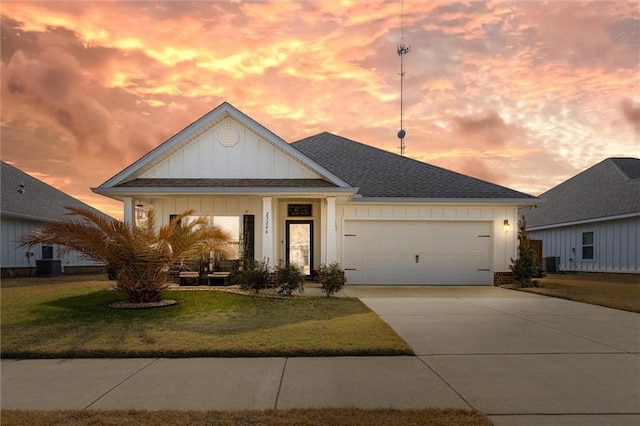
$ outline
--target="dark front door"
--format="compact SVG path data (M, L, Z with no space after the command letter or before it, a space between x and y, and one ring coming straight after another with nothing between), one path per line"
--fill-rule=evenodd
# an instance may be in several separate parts
M286 255L287 263L296 264L300 266L306 276L310 276L313 268L313 221L305 221L291 220L286 222Z

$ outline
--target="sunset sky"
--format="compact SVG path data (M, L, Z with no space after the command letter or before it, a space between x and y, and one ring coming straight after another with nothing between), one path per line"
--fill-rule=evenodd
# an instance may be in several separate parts
M122 217L122 204L89 191L221 103L227 101L290 143L324 130L398 154L400 122L400 59L395 50L401 41L401 1L318 1L73 2L1 1L1 159L114 217ZM610 156L640 156L640 13L637 1L466 1L408 1L404 2L404 43L412 48L404 58L404 121L407 156L536 195Z

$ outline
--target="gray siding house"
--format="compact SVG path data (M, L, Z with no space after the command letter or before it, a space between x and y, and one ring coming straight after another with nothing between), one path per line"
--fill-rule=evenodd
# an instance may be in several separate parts
M536 208L521 209L521 213L526 217L530 239L542 240L542 258L557 258L553 263L558 266L559 271L576 272L595 272L640 273L640 160L635 158L609 158L597 164L539 196L542 201Z
M17 239L22 235L28 234L43 223L63 219L66 213L65 206L72 206L92 209L101 214L99 211L27 174L13 166L4 162L0 162L1 182L0 231L0 268L3 276L24 275L35 272L36 262L44 260L59 260L60 272L76 272L82 269L99 268L102 264L86 259L76 252L71 252L61 257L58 246L39 246L28 248L18 247ZM55 275L59 271L50 271Z

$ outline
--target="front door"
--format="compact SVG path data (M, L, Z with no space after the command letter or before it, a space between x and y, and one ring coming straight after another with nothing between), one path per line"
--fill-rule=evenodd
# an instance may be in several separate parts
M299 265L306 276L311 276L313 265L313 221L305 221L291 220L286 222L286 255L287 263L295 264Z

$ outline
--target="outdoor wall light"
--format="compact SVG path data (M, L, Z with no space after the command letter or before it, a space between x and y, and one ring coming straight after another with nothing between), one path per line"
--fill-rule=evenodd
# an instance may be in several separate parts
M509 232L510 228L510 224L508 220L509 219L505 219L503 223L504 228L505 232Z

